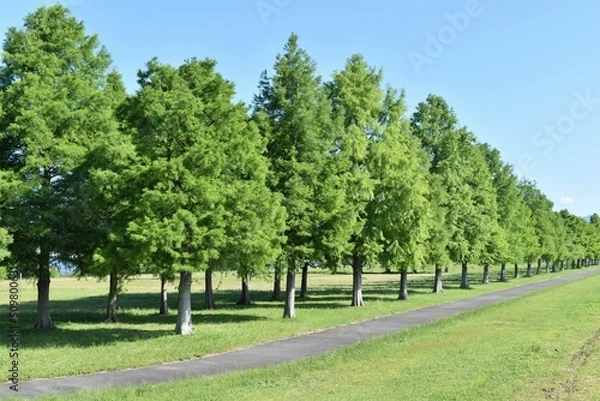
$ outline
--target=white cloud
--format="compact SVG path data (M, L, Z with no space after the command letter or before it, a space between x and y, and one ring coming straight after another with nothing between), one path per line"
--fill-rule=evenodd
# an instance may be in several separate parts
M560 204L563 205L568 205L573 204L574 200L569 196L562 196L560 199Z

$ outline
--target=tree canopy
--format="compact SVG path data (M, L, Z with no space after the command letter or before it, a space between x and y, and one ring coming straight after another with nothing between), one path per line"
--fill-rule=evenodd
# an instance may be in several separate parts
M469 265L483 266L483 283L489 282L489 266L499 264L503 282L506 264L526 264L530 276L532 265L577 268L600 259L600 217L595 213L587 220L566 210L554 211L555 205L534 182L519 176L492 145L479 142L443 97L431 93L409 116L403 91L386 82L382 68L371 66L361 54L354 54L325 82L317 73L317 64L292 33L270 71L262 73L252 106L236 101L234 84L218 74L216 60L190 58L177 67L152 58L138 73L138 89L128 94L108 52L63 5L41 7L25 17L23 27L7 30L0 67L0 262L37 281L38 294L35 329L55 328L50 312L50 275L53 266L69 266L81 276L109 277L107 320L117 321L117 297L128 278L147 272L161 277L162 284L179 276L179 304L175 333L192 334L192 274L206 272L206 294L210 293L212 270L231 271L242 277L244 292L251 277L274 275L276 285L283 268L288 273L283 317L295 318L295 277L297 269L352 267L352 306L363 306L362 279L365 268L378 267L400 274L399 299L408 299L407 276L411 270L435 273L434 292L442 292L442 269L453 263L462 266L461 288L469 288Z

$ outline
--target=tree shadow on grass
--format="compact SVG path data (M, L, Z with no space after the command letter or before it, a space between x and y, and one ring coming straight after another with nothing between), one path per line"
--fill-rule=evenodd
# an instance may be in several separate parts
M119 295L117 305L117 314L119 323L136 325L147 324L170 324L175 325L177 312L178 297L170 297L168 304L170 312L168 315L160 315L158 311L159 305L158 294L144 293L132 293ZM107 296L91 296L68 300L50 300L51 318L58 325L60 333L62 324L80 324L101 325L105 324ZM203 313L203 298L195 294L192 307L193 315L196 324L211 324L240 323L263 319L262 317L249 314L240 313L235 315L208 313ZM35 317L36 301L20 303L20 319L21 327L32 327ZM110 329L109 323L106 329Z
M147 330L119 327L106 323L97 325L99 327L81 329L61 328L59 323L59 329L50 331L38 331L31 329L21 329L20 336L21 343L20 346L26 353L26 349L67 347L84 348L110 345L123 342L129 342L140 341L167 336L172 334L172 330Z

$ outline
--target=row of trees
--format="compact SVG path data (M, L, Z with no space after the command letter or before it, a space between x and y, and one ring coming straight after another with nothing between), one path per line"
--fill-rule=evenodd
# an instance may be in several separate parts
M78 274L109 278L108 320L116 321L117 296L126 279L146 271L161 276L161 313L167 313L166 285L178 275L179 305L175 332L191 334L191 289L193 272L205 272L205 307L213 307L212 272L234 269L242 279L242 302L248 302L248 279L274 269L274 298L279 298L281 276L286 276L284 318L295 317L295 273L303 271L302 289L305 296L307 267L312 266L334 269L345 264L353 268L352 306L363 306L361 279L365 265L376 264L401 273L399 299L406 299L408 270L425 265L435 267L435 292L442 291L442 270L450 263L462 264L462 288L469 288L468 269L473 262L484 266L484 283L489 279L489 265L501 264L504 279L507 264L526 263L529 275L533 265L584 264L600 256L600 219L595 214L589 222L566 211L554 212L552 202L531 182L518 179L496 149L478 142L442 98L431 94L407 119L403 92L384 86L382 71L368 65L361 55L355 55L325 83L316 74L315 63L292 34L283 51L276 58L272 74L263 73L252 107L234 101L234 85L216 72L214 60L189 59L177 68L152 59L138 74L138 91L127 96L119 74L111 69L111 58L94 35L86 35L84 26L61 5L41 8L26 17L24 27L7 31L0 73L0 225L0 255L10 267L38 280L37 329L55 328L50 313L50 268L57 262L77 267Z

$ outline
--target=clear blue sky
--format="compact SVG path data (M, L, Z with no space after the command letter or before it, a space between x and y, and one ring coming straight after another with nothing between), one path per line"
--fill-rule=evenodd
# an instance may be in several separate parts
M597 44L600 37L600 3L594 0L566 1L430 0L421 1L379 0L370 1L326 0L169 0L63 0L77 18L84 21L89 33L96 33L112 55L116 69L121 72L130 93L136 90L136 73L151 57L176 65L191 57L216 59L220 73L236 84L239 99L251 103L261 70L271 68L291 32L300 35L300 43L318 63L319 72L327 81L332 71L342 69L346 59L353 53L362 53L371 65L382 67L388 84L406 90L408 113L431 92L443 96L455 110L461 123L469 127L479 139L499 149L506 161L514 165L522 176L537 182L539 187L554 203L557 210L565 208L581 216L600 211L600 180L598 156L600 151L600 52ZM0 30L4 35L8 26L21 26L23 17L37 7L56 3L49 0L10 0L3 2Z

